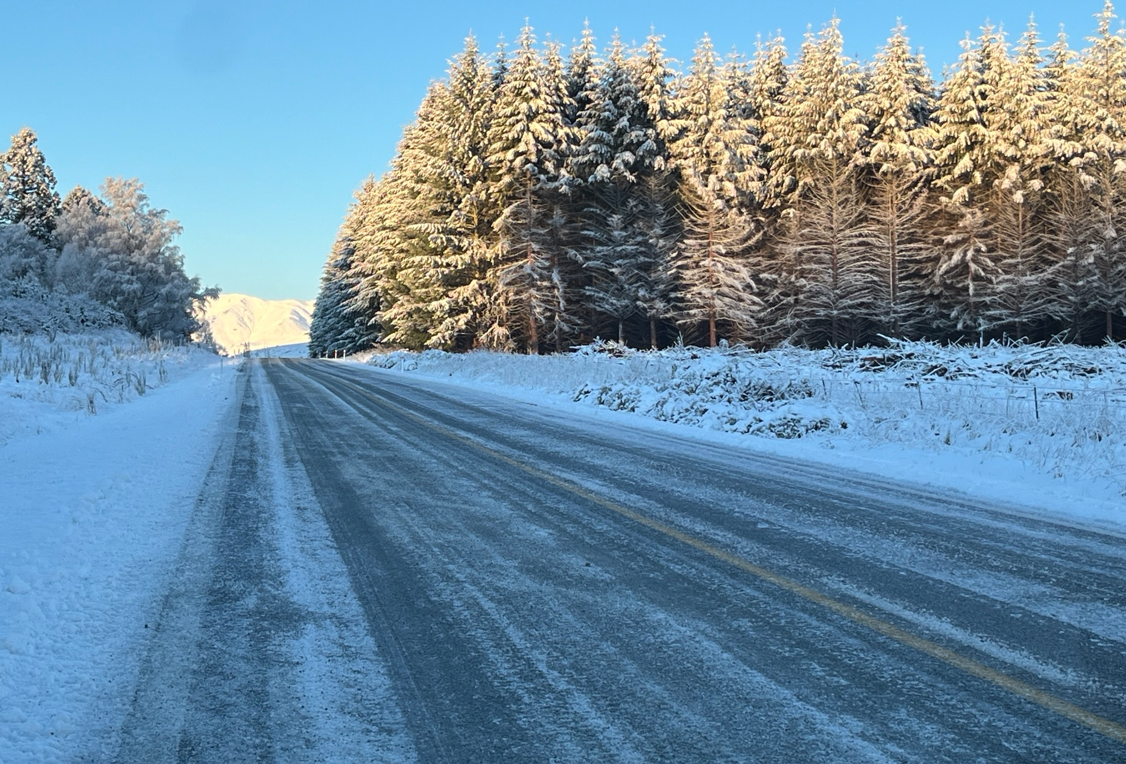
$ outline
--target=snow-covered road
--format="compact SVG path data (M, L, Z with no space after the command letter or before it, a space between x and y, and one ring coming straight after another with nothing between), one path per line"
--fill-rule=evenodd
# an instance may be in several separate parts
M418 755L426 761L949 761L1112 760L1126 751L1126 544L1122 538L1058 525L884 482L596 421L385 372L316 362L274 361L265 365L313 489L347 568Z
M82 530L50 534L30 519L23 539L37 554L0 561L0 614L21 619L0 629L0 762L47 761L389 761L1106 762L1126 758L1126 537L927 489L621 423L368 367L302 360L264 359L144 399L59 438L78 450L79 476L123 470L86 511L66 510L66 486L42 505ZM20 450L3 464L47 482L49 454ZM182 460L155 515L138 501L158 501L145 461L163 470ZM18 504L24 513L36 507L31 483ZM91 445L116 436L122 441L98 455ZM68 539L54 559L44 540Z

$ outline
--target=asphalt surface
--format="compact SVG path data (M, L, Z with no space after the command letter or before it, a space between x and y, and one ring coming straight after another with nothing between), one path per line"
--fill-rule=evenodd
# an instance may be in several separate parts
M331 362L268 360L252 363L243 380L238 425L219 454L193 520L122 738L118 761L731 762L1126 762L1126 539L916 488L595 420L404 375ZM280 543L276 526L323 523L328 553L310 557L304 543ZM299 677L307 660L322 666L334 703L327 711L308 700L318 683ZM309 658L309 625L335 618L334 649ZM304 591L343 586L344 593L295 596L290 567L304 569Z

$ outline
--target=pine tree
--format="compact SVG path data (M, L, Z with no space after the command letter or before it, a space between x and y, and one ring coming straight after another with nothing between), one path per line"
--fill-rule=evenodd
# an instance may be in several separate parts
M397 294L383 309L381 319L385 324L386 342L410 348L426 348L434 339L434 333L442 318L442 305L448 293L442 279L439 251L431 238L441 233L445 223L456 210L458 202L443 159L449 148L449 119L452 111L449 85L444 82L433 82L420 107L415 121L404 134L395 163L395 183L398 193L389 197L398 203L392 214L402 232L395 255Z
M1066 36L1061 30L1045 72L1048 90L1048 122L1051 126L1047 138L1050 162L1046 183L1045 215L1047 228L1045 273L1040 282L1038 296L1050 318L1055 320L1073 342L1083 338L1083 325L1088 309L1089 292L1096 278L1089 238L1092 221L1092 210L1089 201L1090 180L1084 167L1095 158L1084 146L1084 113L1075 55L1068 46Z
M683 81L674 106L678 134L671 148L684 233L670 260L675 292L670 313L682 329L691 332L703 326L710 347L717 344L721 331L736 340L750 335L756 326L761 303L755 294L756 286L745 257L754 232L746 211L760 168L752 163L752 136L745 121L739 117L710 39L705 35L696 48L691 69Z
M60 210L60 199L55 189L56 181L54 174L38 147L36 134L29 128L23 127L12 139L10 148L0 158L0 184L3 190L3 197L0 201L0 220L7 223L22 223L31 234L43 242L49 242Z
M595 312L609 317L615 323L618 341L626 342L626 322L637 314L646 315L656 288L652 278L657 267L658 251L649 226L652 216L645 193L648 189L643 183L660 160L634 75L629 66L621 40L615 34L603 65L598 87L577 122L582 137L573 165L582 182L583 245L580 257L590 280L585 290L586 302Z
M869 243L882 275L874 298L872 316L879 332L902 337L923 312L926 285L922 262L927 246L925 234L926 194L933 163L930 122L934 106L934 86L921 55L912 54L903 24L898 23L884 48L877 53L868 88L862 99L862 106L871 127L865 157L864 179L868 188L867 213L870 222Z
M670 142L676 134L673 117L671 83L675 75L670 61L665 55L659 36L652 31L644 45L629 61L636 85L639 109L635 117L635 127L643 132L645 139L638 151L638 182L633 190L636 229L646 232L648 268L637 296L639 309L647 322L650 348L658 347L658 324L669 314L672 288L670 257L680 233L676 214L670 156Z
M321 286L314 308L310 327L309 356L316 358L342 351L351 354L371 347L379 340L379 324L374 318L380 309L378 293L361 294L362 272L357 266L357 253L370 203L374 197L374 181L369 178L357 192L326 261L322 275Z
M858 173L867 127L861 104L861 81L856 65L843 56L838 23L835 19L815 38L810 34L803 45L801 57L787 85L781 114L768 122L768 138L772 146L772 167L790 178L773 184L776 189L789 190L785 229L780 246L785 271L779 280L782 290L778 296L788 336L806 343L838 345L847 340L856 342L864 330L863 320L873 314L879 281L878 264L868 256L868 235Z
M1112 31L1113 7L1108 0L1098 18L1098 30L1080 59L1076 83L1080 100L1080 130L1085 151L1090 157L1083 165L1089 189L1089 203L1092 214L1087 245L1094 275L1086 295L1088 310L1102 314L1104 337L1114 337L1114 314L1126 313L1126 241L1119 232L1126 231L1126 85L1126 38L1121 31Z
M1043 194L1050 161L1047 79L1042 70L1044 62L1035 25L1031 20L1012 58L998 62L995 84L993 88L995 104L988 112L987 123L1000 139L1000 174L994 185L990 214L993 219L998 272L994 290L996 302L990 307L989 324L1011 330L1018 336L1025 336L1031 326L1041 325L1048 317L1048 307L1040 297L1046 269L1046 232L1044 224Z
M566 84L561 64L545 64L535 46L535 38L530 26L524 26L507 74L498 92L490 134L489 164L492 184L503 206L495 227L500 239L491 275L497 296L481 339L485 346L501 349L523 348L530 353L540 352L543 324L551 324L550 332L559 339L567 329L565 283L561 281L561 252L554 246L560 235L556 199L544 199L559 192L570 141L570 129L566 124ZM558 51L549 47L549 54L558 62Z
M1009 56L1002 36L987 24L976 46L967 37L957 68L945 83L936 112L936 186L940 193L936 222L941 238L935 247L932 290L934 316L938 329L953 332L970 331L981 336L990 325L993 284L997 276L996 233L990 211L995 183L1003 176L1002 136L996 134L988 114L1004 106L996 102L995 83Z

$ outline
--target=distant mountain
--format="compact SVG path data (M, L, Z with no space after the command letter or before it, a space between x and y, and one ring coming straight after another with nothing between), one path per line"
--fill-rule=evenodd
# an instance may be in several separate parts
M233 294L222 294L215 300L209 302L205 315L216 343L229 354L237 354L247 348L254 350L270 347L308 342L313 301L289 300L264 300L250 295Z

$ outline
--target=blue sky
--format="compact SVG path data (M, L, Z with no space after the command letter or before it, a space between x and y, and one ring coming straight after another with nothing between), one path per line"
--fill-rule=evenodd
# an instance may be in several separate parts
M180 242L188 270L209 285L268 298L314 298L323 262L353 191L367 175L383 173L430 80L440 77L470 29L489 50L501 35L512 41L527 17L542 40L547 33L569 44L588 18L601 44L619 27L624 39L644 39L652 25L663 36L669 54L686 61L696 40L707 31L720 49L751 53L756 35L780 29L793 52L809 24L818 29L836 13L850 54L868 60L900 16L936 74L958 57L958 42L988 19L1002 23L1015 40L1033 12L1043 36L1052 40L1062 22L1077 50L1093 29L1102 0L900 2L847 0L790 3L615 1L448 3L418 1L274 2L251 0L156 3L146 0L38 0L7 4L3 13L5 93L0 103L0 130L9 136L25 125L34 128L63 193L78 183L94 190L109 175L141 178L154 206L165 208L185 226Z

